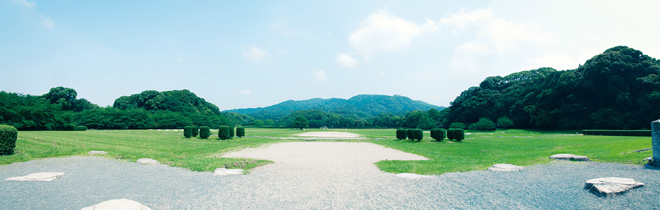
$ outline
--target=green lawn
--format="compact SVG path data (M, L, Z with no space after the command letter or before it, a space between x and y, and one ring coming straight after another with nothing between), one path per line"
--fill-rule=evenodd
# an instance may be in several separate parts
M632 152L636 150L651 147L651 137L641 137L584 136L568 131L499 130L492 132L482 132L466 131L468 134L463 142L455 142L447 140L437 142L430 138L427 130L424 141L418 142L394 139L395 129L335 129L331 131L356 133L368 138L367 141L427 157L430 161L382 161L377 163L378 167L387 172L399 173L404 172L423 174L440 174L450 172L477 170L484 170L494 163L507 163L525 166L549 161L548 156L559 153L570 153L588 156L594 161L634 164L642 164L642 159L653 155L652 151ZM285 141L300 141L298 140L282 140L277 137L289 137L299 133L321 130L315 129L308 129L304 131L293 129L268 129L246 128L247 137L221 141L217 139L217 130L213 131L212 135L209 139L203 140L197 138L185 139L180 131L140 130L107 130L99 131L91 130L82 132L70 131L20 131L14 155L0 157L0 165L49 157L59 157L75 155L85 155L92 150L101 150L109 152L108 157L133 161L145 157L156 159L162 163L195 171L212 171L216 168L229 164L249 162L243 169L249 169L271 162L266 160L260 160L253 163L249 160L225 158L218 158L217 154L238 149Z

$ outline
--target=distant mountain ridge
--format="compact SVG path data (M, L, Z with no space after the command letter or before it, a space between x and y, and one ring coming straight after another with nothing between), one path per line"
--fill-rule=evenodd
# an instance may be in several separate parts
M373 117L383 113L398 115L403 115L412 111L425 111L434 108L440 110L445 108L417 100L413 100L407 97L398 95L391 96L385 95L372 95L364 94L362 95L357 95L348 99L334 98L327 99L317 98L297 101L293 100L286 101L270 106L258 108L248 108L228 110L223 112L230 112L248 115L257 119L279 119L295 111L306 110L319 110L332 113L345 114L350 114L362 118Z

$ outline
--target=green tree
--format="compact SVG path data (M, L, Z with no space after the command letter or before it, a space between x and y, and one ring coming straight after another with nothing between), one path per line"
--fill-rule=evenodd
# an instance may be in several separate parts
M298 117L297 116L293 122L293 127L296 128L300 128L300 130L304 130L302 129L308 127L308 121L305 117L299 116Z
M496 127L495 123L490 120L486 118L480 118L478 122L471 124L469 127L470 130L484 130L486 131L491 130L495 130L496 128Z
M506 129L512 127L514 124L512 120L505 116L504 116L497 119L497 127L500 128L504 128Z

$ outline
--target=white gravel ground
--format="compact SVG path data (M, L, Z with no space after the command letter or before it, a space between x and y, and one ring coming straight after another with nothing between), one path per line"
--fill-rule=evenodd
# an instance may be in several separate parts
M356 138L360 136L360 135L354 133L344 132L305 132L307 133L302 133L297 135L297 136L304 137L312 137L331 138Z
M633 165L587 162L583 163L556 161L549 164L529 166L522 171L509 172L476 171L464 173L450 173L423 179L406 179L387 173L380 172L372 163L384 159L416 159L421 157L369 143L327 142L298 142L277 144L225 154L234 157L266 158L276 162L253 170L250 174L238 176L214 176L209 172L192 172L188 170L160 165L144 165L123 161L90 156L84 157L52 158L0 166L0 179L45 171L60 171L66 174L51 182L34 182L0 181L0 209L78 209L108 200L124 198L139 202L153 209L660 209L660 202L652 201L660 196L660 171ZM632 178L647 185L613 198L598 197L584 189L584 182L589 179L610 176Z

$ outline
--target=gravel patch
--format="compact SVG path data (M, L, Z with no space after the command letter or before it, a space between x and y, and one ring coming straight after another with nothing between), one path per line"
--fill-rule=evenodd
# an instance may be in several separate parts
M302 133L297 135L297 136L304 137L313 137L332 138L355 138L359 137L359 135L354 133L344 132L305 132L307 133Z
M269 158L275 163L253 169L248 175L230 176L214 176L209 172L196 172L164 165L141 165L137 163L92 156L43 159L0 166L0 179L44 171L59 171L67 174L50 182L30 182L0 181L0 209L79 209L109 200L123 198L133 200L153 209L660 209L660 202L650 202L660 196L660 170L645 169L641 166L634 165L588 162L554 161L548 164L526 166L525 170L505 173L488 171L476 171L461 173L449 173L427 179L403 179L393 174L380 172L372 163L384 159L404 158L410 154L369 143L327 142L291 142L296 144L283 143L225 154L258 158ZM627 177L646 184L646 186L611 198L598 197L584 187L584 181L599 177ZM392 151L377 150L378 146Z

